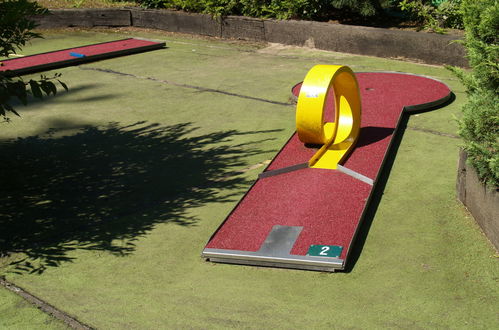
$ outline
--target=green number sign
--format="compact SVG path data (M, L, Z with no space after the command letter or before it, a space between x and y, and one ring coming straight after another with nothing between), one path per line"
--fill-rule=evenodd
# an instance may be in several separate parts
M307 253L308 256L330 257L334 258L338 258L341 254L343 248L342 246L330 245L311 245Z

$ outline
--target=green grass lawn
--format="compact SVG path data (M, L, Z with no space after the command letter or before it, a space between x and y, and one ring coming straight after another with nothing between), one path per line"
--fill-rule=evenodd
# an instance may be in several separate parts
M493 328L498 321L498 261L495 251L454 195L459 144L456 119L465 100L464 87L445 68L391 60L299 48L191 37L139 30L68 31L44 31L45 40L36 40L20 53L29 54L134 36L165 40L169 48L57 70L71 90L18 109L22 117L1 125L0 140L2 184L0 188L0 241L11 255L0 258L0 275L86 324L98 328L396 328ZM315 64L347 64L355 71L400 71L431 76L447 83L456 95L456 101L442 109L410 117L387 182L365 240L358 244L359 256L348 272L330 274L314 272L205 263L199 256L206 242L264 167L232 174L271 159L294 131L294 107L290 103L290 88ZM63 326L1 288L0 297L3 303L1 326L8 328L57 328Z
M0 323L0 328L5 329L66 329L65 325L61 322L39 310L19 296L14 293L7 290L2 287L0 290L0 316L1 314Z

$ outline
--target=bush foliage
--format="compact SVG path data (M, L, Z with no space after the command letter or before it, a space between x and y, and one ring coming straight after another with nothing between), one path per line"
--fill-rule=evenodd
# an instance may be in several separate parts
M150 8L170 8L193 12L199 12L211 14L216 16L237 15L241 15L254 17L286 19L292 18L301 19L321 19L327 17L327 14L336 9L347 10L355 14L366 16L372 16L380 13L384 4L389 2L389 0L137 0L144 6Z
M499 2L495 0L463 0L462 7L466 36L464 45L467 49L469 63L472 70L468 72L454 68L452 69L458 76L467 88L468 100L463 109L463 117L460 122L460 134L463 138L470 163L476 170L481 179L492 187L499 187L499 66L498 62L499 56L498 34L499 28Z
M422 28L439 33L444 33L446 28L462 29L463 25L461 5L462 0L399 0L397 6L410 17L420 22Z
M216 16L239 15L262 18L327 20L335 17L352 18L380 17L389 13L398 12L407 18L419 21L423 28L439 32L445 32L444 28L462 28L462 17L460 9L461 0L136 0L146 8L168 8L193 12L206 13Z
M0 0L0 57L7 57L12 54L25 45L28 40L35 38L41 38L40 34L31 31L37 26L29 17L35 15L43 14L47 11L35 2L30 2L27 0ZM8 113L18 114L14 108L13 103L17 101L27 105L29 95L39 98L43 98L43 95L55 95L57 91L56 87L52 80L57 80L67 91L67 86L62 82L58 80L59 74L49 77L42 75L39 80L30 79L28 82L19 77L13 77L7 72L0 71L0 115L5 120L9 120Z

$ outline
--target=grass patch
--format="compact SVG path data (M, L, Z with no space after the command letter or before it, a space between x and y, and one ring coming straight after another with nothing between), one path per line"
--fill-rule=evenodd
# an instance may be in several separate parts
M106 0L38 0L37 2L42 6L46 8L53 9L60 9L83 8L117 8L129 6L132 7L137 6L136 2L132 1Z
M4 329L66 329L67 327L63 323L39 310L33 305L26 301L21 297L0 286L0 312L2 316L0 320L0 327Z

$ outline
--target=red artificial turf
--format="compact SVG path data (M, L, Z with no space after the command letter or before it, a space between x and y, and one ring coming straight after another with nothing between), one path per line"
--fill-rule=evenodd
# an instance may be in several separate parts
M94 60L129 54L144 51L160 48L164 46L164 43L132 38L127 39L102 43L72 48L50 52L0 61L4 65L0 66L0 71L5 71L9 70L16 74L24 74L66 66L73 65ZM69 53L75 53L85 55L84 57L74 57Z
M346 259L373 187L338 171L307 168L296 171L260 179L254 184L207 244L206 248L252 251L258 251L274 225L303 226L303 229L290 254L305 255L312 244L344 246L340 259ZM373 179L377 178L396 128L404 109L409 112L412 106L425 104L427 109L434 101L446 99L450 96L450 91L446 85L438 81L420 76L394 73L356 73L359 84L362 102L361 132L357 145L343 166ZM307 162L316 150L303 145L294 134L268 167L267 171ZM297 84L293 89L294 95L298 95L301 85Z

